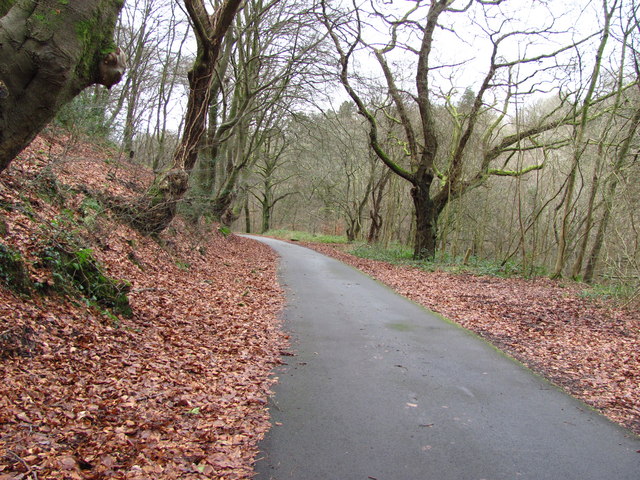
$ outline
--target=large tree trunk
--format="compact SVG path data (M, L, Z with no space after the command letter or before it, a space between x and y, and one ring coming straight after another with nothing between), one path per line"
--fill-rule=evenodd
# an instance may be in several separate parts
M411 190L411 194L415 209L416 229L414 243L414 258L419 259L434 258L436 250L438 209L429 195L429 186L423 185L415 185Z
M90 0L63 2L58 0L6 0L0 3L0 91L0 172L5 169L20 151L26 147L46 124L53 118L60 108L88 86L95 83L102 83L110 86L120 78L103 78L100 66L109 54L114 51L113 33L118 14L123 4L123 0Z
M177 203L181 200L187 190L190 173L196 163L201 145L201 140L206 131L206 122L212 83L216 69L216 64L225 34L230 26L242 0L225 0L212 16L208 14L202 0L185 0L185 5L192 22L198 43L197 57L192 68L188 74L190 89L182 137L173 157L173 167L161 175L147 193L134 205L127 205L123 209L131 215L132 224L145 233L158 233L165 229L175 216Z

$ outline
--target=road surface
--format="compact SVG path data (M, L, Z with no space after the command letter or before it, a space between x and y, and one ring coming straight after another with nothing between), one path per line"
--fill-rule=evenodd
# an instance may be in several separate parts
M272 429L263 442L256 466L256 480L545 480L640 480L640 439L569 396L473 334L444 320L350 267L306 248L272 239L259 238L281 254L280 277L286 291L285 328L292 334L292 356L282 357L286 364L276 374L280 378L271 401Z

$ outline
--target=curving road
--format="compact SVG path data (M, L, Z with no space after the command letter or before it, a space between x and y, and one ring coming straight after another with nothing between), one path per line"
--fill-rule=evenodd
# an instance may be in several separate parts
M281 281L287 291L288 305L284 313L286 329L291 332L294 355L285 357L270 409L274 426L261 445L262 452L256 464L256 480L546 480L640 480L640 439L567 395L471 333L440 318L348 266L303 247L271 239L256 238L274 248L281 256Z

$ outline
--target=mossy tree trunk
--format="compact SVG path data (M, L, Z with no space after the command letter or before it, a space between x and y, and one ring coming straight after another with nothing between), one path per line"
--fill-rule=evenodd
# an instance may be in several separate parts
M184 3L191 20L197 40L197 56L188 75L190 90L184 125L180 142L174 153L172 167L157 178L155 183L131 210L134 225L145 233L156 233L164 230L175 216L177 203L182 199L187 190L189 177L197 161L202 139L206 131L206 123L212 84L216 69L216 62L222 48L222 42L243 0L225 0L211 16L207 11L203 0L185 0Z
M5 0L0 2L0 172L5 169L20 151L26 147L46 124L53 119L58 110L89 85L101 82L99 66L107 54L114 51L113 34L118 15L123 5L123 0L94 0L72 1L48 0Z

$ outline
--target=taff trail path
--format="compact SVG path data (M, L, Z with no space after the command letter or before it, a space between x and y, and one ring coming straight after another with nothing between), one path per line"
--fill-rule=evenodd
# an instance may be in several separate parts
M640 480L640 439L563 392L473 334L445 320L402 297L353 268L301 246L260 237L281 255L280 277L286 291L288 305L284 311L285 327L292 335L292 356L285 356L270 408L273 426L261 446L260 458L256 464L257 480L595 480Z

